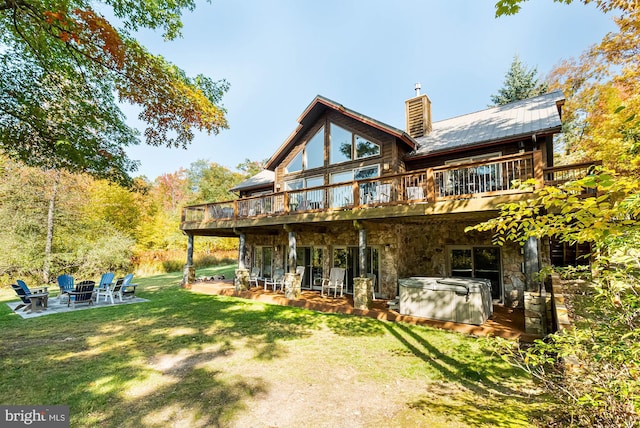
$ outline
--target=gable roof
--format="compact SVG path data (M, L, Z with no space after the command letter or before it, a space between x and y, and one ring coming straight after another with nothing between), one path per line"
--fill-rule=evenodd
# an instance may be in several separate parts
M275 180L275 173L272 171L264 170L259 173L253 176L233 187L228 191L244 191L253 189L266 188L272 186Z
M416 141L404 131L347 108L342 105L322 96L317 95L298 118L299 125L268 161L265 166L265 168L273 171L286 155L289 149L296 144L305 132L317 122L319 118L329 110L333 110L387 133L395 137L409 146L410 150L417 147Z
M411 159L449 152L495 142L502 142L538 134L549 134L560 132L561 128L560 108L564 102L564 95L559 90L535 97L440 121L432 123L432 132L424 136L416 138L418 146L413 152L407 155L406 159Z

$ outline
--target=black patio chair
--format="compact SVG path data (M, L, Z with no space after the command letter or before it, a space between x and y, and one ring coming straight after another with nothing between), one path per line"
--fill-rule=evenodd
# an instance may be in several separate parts
M73 305L74 308L76 304L87 303L90 305L93 304L93 297L95 285L95 281L91 281L85 280L77 283L73 291L68 291L69 297L68 307Z

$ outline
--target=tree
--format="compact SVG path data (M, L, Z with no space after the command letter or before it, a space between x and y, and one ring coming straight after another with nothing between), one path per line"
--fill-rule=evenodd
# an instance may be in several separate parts
M192 163L187 171L187 177L191 191L193 194L193 200L189 203L201 203L218 202L231 200L237 197L227 190L240 182L245 178L242 174L231 171L225 167L215 163L211 163L205 160L199 160Z
M594 3L604 12L616 11L628 12L637 8L638 6L636 0L581 0L581 2L585 4ZM500 0L495 4L496 12L496 17L508 15L513 15L519 12L521 8L521 4L528 0ZM560 3L571 4L574 0L554 0L555 2Z
M248 178L253 176L263 171L266 164L267 160L257 161L252 161L246 157L245 161L237 165L236 168L238 170L242 173Z
M176 66L144 49L128 32L143 28L162 29L167 41L180 35L182 9L192 10L195 6L195 0L104 1L58 0L43 2L36 0L0 0L0 129L0 151L11 158L23 161L26 165L59 168L126 182L138 164L128 158L122 148L139 142L137 132L127 125L116 101L138 105L142 108L139 118L148 124L143 136L147 144L186 147L194 137L194 130L216 133L227 126L225 111L219 104L229 86L224 80L216 81L202 75L191 78ZM116 29L95 9L107 5L122 23L122 28Z
M591 278L592 286L575 290L573 298L575 329L552 334L529 349L519 349L509 354L511 363L521 367L537 378L562 405L556 418L573 426L637 426L640 422L640 288L640 182L633 178L617 176L612 171L602 170L576 181L557 187L546 187L538 190L530 200L504 204L498 217L470 228L470 230L494 231L494 242L501 244L508 240L523 243L530 237L543 238L553 237L568 243L591 242L593 270L598 274ZM565 358L573 359L573 369L566 370Z
M500 106L512 102L532 97L546 93L549 85L545 82L540 82L537 77L537 68L528 71L517 55L515 55L509 70L505 75L505 80L502 88L498 90L498 93L490 97L494 106Z

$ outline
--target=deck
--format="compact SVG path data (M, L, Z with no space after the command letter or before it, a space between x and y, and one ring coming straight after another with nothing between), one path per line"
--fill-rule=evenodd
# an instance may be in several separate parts
M549 185L554 185L585 175L592 163L579 164L544 169L541 152L536 151L505 156L461 165L435 167L401 174L389 175L368 179L301 189L292 189L229 201L186 206L182 210L181 229L189 233L219 236L236 236L235 230L239 228L279 226L292 223L319 223L323 222L415 217L441 214L486 212L497 210L500 204L529 197L534 189ZM531 185L524 187L519 184L528 181Z
M493 336L513 340L519 340L525 342L531 342L540 337L525 333L524 312L522 308L509 308L499 305L494 305L494 312L490 319L481 326L434 320L403 315L394 310L388 308L386 300L377 299L370 310L361 310L354 308L352 296L348 295L339 298L323 297L316 291L303 290L300 299L288 299L281 293L265 290L261 287L254 287L246 291L236 292L232 279L222 281L196 282L187 286L194 292L216 295L231 296L273 304L303 308L319 312L349 314L359 316L366 316L380 320L421 325L478 336Z

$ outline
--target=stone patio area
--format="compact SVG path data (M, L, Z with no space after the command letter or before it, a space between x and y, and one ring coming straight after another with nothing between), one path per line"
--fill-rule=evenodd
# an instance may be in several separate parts
M422 325L479 336L494 336L527 342L531 342L540 337L525 333L524 310L520 308L509 308L499 305L494 305L494 313L487 322L480 326L441 321L403 315L396 311L388 308L386 300L375 300L371 309L367 310L354 309L352 296L348 295L339 298L327 297L322 297L318 291L303 290L300 299L287 299L282 292L276 292L265 290L261 287L254 287L246 291L236 292L232 279L220 281L199 281L184 287L194 292L218 295L232 296L274 304L297 307L321 312L351 314L361 316L366 316L382 320Z
M54 314L58 313L73 312L82 310L116 306L137 303L148 302L148 300L139 297L125 298L122 303L116 299L114 304L102 300L98 303L94 303L90 305L85 303L72 307L68 307L66 301L61 303L56 296L48 298L48 307L39 311L23 311L24 307L13 313L15 313L23 318L31 318ZM7 306L13 311L22 301L14 301L12 302L7 302Z

